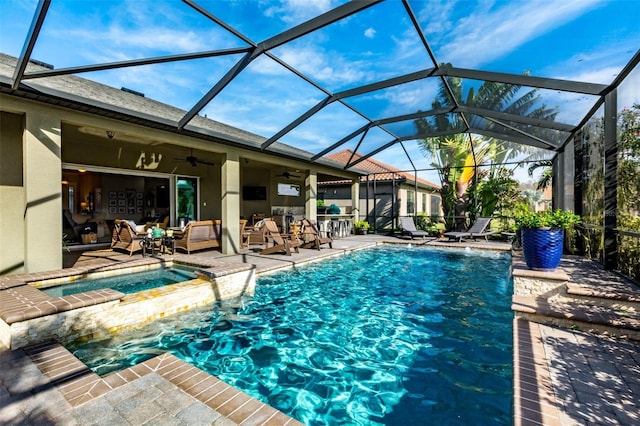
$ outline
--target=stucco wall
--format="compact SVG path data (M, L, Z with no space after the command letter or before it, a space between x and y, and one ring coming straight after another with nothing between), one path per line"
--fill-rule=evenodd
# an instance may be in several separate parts
M23 170L22 164L23 158L22 142L24 125L24 119L23 115L2 112L0 116L0 129L1 133L0 152L0 205L2 209L0 216L0 274L24 272L24 203Z

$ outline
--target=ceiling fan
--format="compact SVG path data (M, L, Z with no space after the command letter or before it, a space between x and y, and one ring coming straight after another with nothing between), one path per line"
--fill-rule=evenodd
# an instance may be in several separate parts
M198 159L193 153L193 148L191 148L190 153L191 154L183 158L175 158L175 160L184 161L188 162L190 164L195 167L199 164L212 166L215 164L214 163L203 160Z
M294 178L301 178L301 176L292 174L288 172L288 171L285 167L285 171L281 174L275 176L281 176L285 178L285 179Z

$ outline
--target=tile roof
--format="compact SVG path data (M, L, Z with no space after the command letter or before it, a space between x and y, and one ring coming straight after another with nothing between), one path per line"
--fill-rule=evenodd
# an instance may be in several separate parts
M405 172L383 162L370 158L358 163L358 168L375 175L376 181L390 181L394 179L399 180L405 180L412 183L417 179L412 173ZM353 155L353 160L361 158L360 154L354 154L352 150L347 149L325 156L329 159L338 163L346 165ZM418 177L417 182L419 185L433 189L440 189L440 185ZM346 181L333 181L331 182L318 182L318 184L341 183ZM361 182L366 181L367 176L360 176Z

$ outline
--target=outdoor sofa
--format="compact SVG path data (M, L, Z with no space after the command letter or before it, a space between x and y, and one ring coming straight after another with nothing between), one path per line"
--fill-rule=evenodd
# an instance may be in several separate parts
M175 243L175 250L179 249L185 251L189 254L193 251L221 247L222 241L221 220L205 220L201 221L193 221L188 223L183 230L181 239L176 232L176 236Z

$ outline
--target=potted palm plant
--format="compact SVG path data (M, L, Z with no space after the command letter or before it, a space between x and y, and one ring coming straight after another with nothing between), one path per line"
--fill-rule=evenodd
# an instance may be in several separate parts
M559 266L563 250L565 229L580 221L580 217L570 211L557 209L538 212L528 211L521 211L515 216L516 227L520 231L524 259L528 267L535 270L548 271L554 270Z

